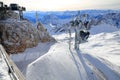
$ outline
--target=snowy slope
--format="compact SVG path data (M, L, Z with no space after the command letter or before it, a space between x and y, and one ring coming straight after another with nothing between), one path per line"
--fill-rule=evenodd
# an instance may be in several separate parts
M52 35L56 38L57 42L58 43L56 43L50 47L49 45L51 45L50 43L46 43L42 44L40 43L37 47L28 49L22 54L16 55L12 55L11 58L13 59L24 74L25 75L27 80L89 80L120 80L120 62L119 58L120 58L119 54L120 50L120 43L119 38L120 33L118 29L116 27L106 24L102 24L97 26L92 26L91 31L91 35L88 41L89 42L84 43L80 45L80 51L75 51L74 48L74 32L72 35L71 49L70 50L69 39L69 34L67 33L65 33L57 35Z
M92 34L87 43L84 43L80 45L81 51L81 52L87 60L102 72L106 76L108 80L120 80L120 39L119 41L120 37L120 33L119 31L116 27L109 25L103 24L101 25L95 26L91 29L90 33L91 31Z
M120 52L120 33L116 26L111 25L100 22L99 25L97 24L93 26L92 27L90 31L91 34L89 40L88 38L88 42L80 44L80 50L75 50L74 47L74 33L72 33L72 39L71 44L70 46L69 38L69 34L67 33L62 32L58 35L54 32L56 32L56 30L62 29L64 25L69 19L58 19L61 17L57 15L54 16L49 14L52 14L48 12L47 17L42 21L47 21L46 24L47 22L46 27L51 34L55 37L57 41L58 42L54 44L52 43L47 43L41 44L41 43L37 46L36 47L27 49L23 54L16 54L11 56L11 57L26 77L27 80L120 80ZM90 17L91 18L98 16L97 19L100 20L99 16L100 17L110 12L115 12L113 11L93 11L92 14L90 10L86 11L82 11L82 14L87 13L91 14ZM71 15L71 18L74 13L77 14L77 12L62 12L60 13L56 12L57 14L64 15L64 14ZM49 17L48 21L46 19ZM111 21L108 23L112 23ZM56 34L57 35L54 35L52 34Z
M48 51L52 44L53 46L54 42L47 42L45 43L39 43L37 47L30 48L26 49L23 53L13 54L10 56L11 58L16 64L20 70L23 74L24 75L26 75L26 69L29 64L38 58L43 55Z
M73 36L71 46L72 46L72 50L69 50L69 35L65 33L63 34L53 36L57 39L58 43L54 44L46 54L40 57L31 63L27 68L27 72L26 76L28 80L89 80L87 79L92 80L120 80L120 62L119 58L120 58L119 54L120 50L120 46L119 36L120 34L117 28L111 25L103 24L101 25L100 25L92 27L91 32L92 34L88 42L84 43L80 45L80 53L76 53L73 48L74 44L74 33L72 34ZM97 30L99 32L93 32L99 28L99 31ZM91 76L89 73L91 70ZM104 27L105 25L107 27L105 28ZM84 60L80 59L83 58ZM105 29L103 30L102 28L103 28Z
M56 35L57 39L59 42L53 45L47 53L30 64L29 65L27 69L27 80L87 80L87 74L83 66L79 60L78 63L80 67L81 69L80 75L78 69L76 66L76 64L73 59L73 58L69 49L69 46L66 40L69 39L65 37L66 35L67 34L63 34L61 35Z

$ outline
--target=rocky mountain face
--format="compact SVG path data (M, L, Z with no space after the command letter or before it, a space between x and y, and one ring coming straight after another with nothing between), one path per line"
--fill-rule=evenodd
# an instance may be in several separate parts
M51 37L48 33L44 28L40 22L37 27L38 28L33 27L33 26L29 21L25 20L23 20L19 21L17 16L16 13L12 12L13 13L15 14L10 14L12 13L10 12L9 14L5 14L7 15L3 18L6 20L0 20L0 45L1 43L9 54L15 54L13 53L23 52L26 48L30 48L36 46L38 46L36 45L40 42L55 41L55 39Z

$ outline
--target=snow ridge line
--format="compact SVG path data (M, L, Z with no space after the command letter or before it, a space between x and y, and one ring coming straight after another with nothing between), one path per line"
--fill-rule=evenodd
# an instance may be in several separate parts
M81 55L83 54L81 54L79 49L77 49L79 50L75 49L75 52L79 59L79 60L83 66L87 74L87 76L88 80L98 80L96 79L102 80L100 79L105 80L107 79L102 75L103 76L100 75L100 77L97 77L97 75L93 73L93 69L86 64L88 63L84 60L85 58L85 57ZM74 53L71 48L71 38L72 40L71 36L71 32L69 29L69 49L72 56L74 62L78 70L79 75L80 75L81 80L83 80L81 76L80 68L79 67L81 66L79 66L77 61L74 55ZM100 73L100 72L95 66L91 65L94 67L95 67L96 71L98 71ZM95 72L95 71L94 70L94 72Z
M80 61L82 62L83 66L84 67L87 74L89 80L97 80L96 74L95 76L93 72L91 69L86 63L84 59L84 55L83 57L79 49L75 49L79 58Z
M78 70L79 75L81 80L83 80L82 77L79 66L77 63L77 59L76 61L74 54L73 56L73 53L71 49L71 38L69 41L69 49L72 56L74 62Z
M101 75L104 75L105 79L102 80L119 80L120 78L120 76L116 75L116 73L115 73L104 64L95 58L93 58L93 57L89 55L85 55L85 59L87 59L99 72L103 74ZM115 75L113 76L107 77L109 76L107 75Z
M94 74L95 72L96 78L95 80L98 80L96 79L101 80L107 80L106 76L96 67L83 55L84 57L84 59L86 63L87 67L89 67L93 72ZM83 53L82 52L82 54L83 54Z
M116 75L120 77L120 73L116 72L114 69L113 70L111 66L110 68ZM106 61L110 63L109 61L104 59L104 61L103 63L105 63L108 65L110 64L106 63L107 62ZM104 58L98 57L101 59L102 59Z

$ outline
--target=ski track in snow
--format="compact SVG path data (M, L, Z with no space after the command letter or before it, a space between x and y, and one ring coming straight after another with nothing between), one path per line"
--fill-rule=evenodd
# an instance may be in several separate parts
M88 54L84 55L85 57L86 58L98 69L103 73L106 78L106 80L120 80L120 75L118 75L107 66L100 61L96 58L95 58L90 55L86 55ZM111 76L110 77L110 75L111 75Z
M120 50L120 43L119 38L120 40L120 35L119 31L115 27L108 25L103 24L98 26L97 26L91 30L92 34L92 35L89 39L87 43L84 43L80 45L81 51L81 52L84 56L86 60L91 64L89 65L92 65L100 71L106 79L104 80L120 80L120 69L119 65L120 67L120 62L119 58L120 58L119 54ZM94 32L96 29L100 29L99 30L99 33ZM110 30L108 29L106 28L110 28ZM101 29L98 28L103 28Z
M34 74L34 76L36 76L35 80L39 79L42 80L62 80L66 79L67 80L71 80L75 79L76 80L80 80L79 76L77 72L76 67L75 65L70 65L74 63L73 62L70 58L69 55L69 50L65 48L68 48L67 45L68 47L68 44L63 42L58 42L60 43L57 43L54 45L52 47L49 51L48 53L37 59L37 60L30 64L27 71L31 71L26 75L28 75L27 78L29 80L35 79L31 76ZM38 73L33 72L33 73L29 73L32 71L37 71L39 69ZM43 73L40 73L42 71ZM37 67L38 69L35 68ZM38 74L39 72L40 74ZM59 47L60 46L62 47Z
M74 62L78 70L79 76L80 74L80 79L83 80L84 78L83 77L86 76L86 80L89 80L89 76L88 78L87 73L85 69L85 65L83 65L83 61L82 60L80 60L84 58L80 58L81 56L79 57L78 61L76 58L75 55L76 52L76 56L78 54L77 50L73 50L75 49L70 47L72 46L71 43L71 38L70 36L69 43L69 49L72 56ZM84 73L84 76L83 75Z
M75 43L73 42L74 40L75 39L70 37L69 42L69 48L72 56L77 68L78 68L79 73L80 75L84 73L81 73L82 68L81 70L80 66L75 57L75 55L77 55L77 57L81 63L82 65L82 67L85 67L83 69L86 73L88 80L106 80L106 78L103 73L102 73L93 65L87 62L90 62L87 60L85 60L85 58L79 49L76 49L76 51L73 47L72 49L71 51L71 46L74 47L75 46L71 44L71 39L73 39L72 42ZM83 80L82 77L81 75L81 80ZM75 54L75 53L76 53L77 54ZM92 67L92 68L91 69L91 67Z

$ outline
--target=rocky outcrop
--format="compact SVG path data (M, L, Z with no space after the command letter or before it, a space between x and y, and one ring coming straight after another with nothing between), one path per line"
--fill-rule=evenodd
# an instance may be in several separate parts
M6 10L8 11L0 11L0 20L13 19L18 19L19 17L18 13L16 13L10 10Z
M47 31L47 28L46 30L40 22L39 22L37 26L39 37L41 42L52 41L56 41L51 37L50 37Z
M24 20L20 21L16 20L13 19L13 21L9 20L0 21L0 44L2 44L8 53L11 54L15 53L22 52L27 48L33 47L37 45L40 42L55 41L47 32L42 25L38 25L39 28L32 27L34 26L29 22Z

